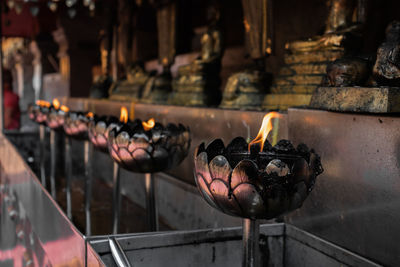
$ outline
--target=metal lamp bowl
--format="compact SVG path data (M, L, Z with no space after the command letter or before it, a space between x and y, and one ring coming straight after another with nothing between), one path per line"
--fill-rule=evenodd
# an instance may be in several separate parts
M51 106L47 115L47 125L50 129L57 130L61 130L64 124L66 115L67 113L60 109L56 109L52 106Z
M168 124L165 128L161 123L156 123L152 129L145 131L140 120L126 123L111 130L108 137L109 152L114 160L124 168L133 172L146 173L151 173L165 171L176 166L187 156L191 141L190 136L190 130L182 125Z
M76 139L81 139L83 140L88 138L88 125L91 119L92 118L88 117L86 112L69 112L67 116L65 118L64 127L64 131L67 135L72 137Z
M93 119L89 122L89 128L88 133L89 139L92 143L94 147L103 152L108 153L108 146L107 142L109 131L113 128L120 124L119 119L113 116L100 116L94 115Z
M226 148L221 139L216 139L206 147L204 143L196 148L194 157L195 165L195 180L202 197L213 207L230 215L252 219L271 219L300 207L312 189L317 176L323 172L319 156L312 150L308 149L306 145L302 144L295 149L289 141L281 140L273 147L268 143L264 145L263 151L259 153L259 145L253 145L248 153L248 145L245 139L237 136Z
M49 112L49 108L45 107L41 107L37 105L30 105L28 108L28 114L29 118L37 123L42 124L46 124L47 120L47 117Z
M39 110L39 106L30 104L28 107L28 116L32 121L36 121L36 117Z

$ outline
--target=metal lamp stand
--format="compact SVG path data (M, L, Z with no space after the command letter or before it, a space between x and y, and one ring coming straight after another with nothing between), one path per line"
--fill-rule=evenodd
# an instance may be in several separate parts
M56 163L56 133L54 130L50 130L50 158L51 162L50 169L50 189L51 195L53 199L56 199L56 187L55 183Z
M42 185L46 188L46 182L45 163L45 135L46 127L43 125L39 125L39 129L40 145L40 176Z
M93 151L92 146L87 139L84 142L84 153L85 175L85 208L86 233L85 231L86 236L90 236L91 234L91 209L92 187L92 165L91 167L92 151Z
M119 163L114 162L113 165L113 193L112 197L113 217L112 233L116 235L119 231L120 211L121 202L120 183L120 168L118 164Z
M149 230L152 231L157 231L159 230L158 219L158 214L155 196L155 179L153 174L151 173L146 173L145 176L145 181L146 201L147 225L149 226Z
M243 218L243 242L242 267L257 267L261 266L260 258L259 237L259 221L251 219Z
M65 136L65 166L66 186L66 202L67 218L72 219L71 198L71 189L72 169L71 146L71 139L69 136Z

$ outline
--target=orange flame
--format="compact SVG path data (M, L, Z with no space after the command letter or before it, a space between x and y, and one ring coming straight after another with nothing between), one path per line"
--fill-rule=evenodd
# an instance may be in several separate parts
M69 112L69 108L67 106L63 105L61 105L60 109L66 113Z
M272 129L273 128L271 120L274 118L281 118L281 116L279 113L275 112L270 112L264 116L262 124L256 138L251 141L248 146L249 151L252 144L261 143L261 146L260 151L262 151L264 146L265 141L267 138L269 133Z
M46 107L48 108L52 105L48 102L43 100L37 100L36 102L36 106L37 105L41 107Z
M128 111L126 107L121 107L120 114L120 121L124 123L127 123L128 119Z
M54 108L58 110L60 107L60 103L58 99L56 98L55 98L52 103Z
M91 112L88 112L86 115L86 117L91 118L95 117L93 116L95 115Z
M142 124L145 131L151 130L155 125L155 121L154 118L152 118L147 121L148 122L143 121Z

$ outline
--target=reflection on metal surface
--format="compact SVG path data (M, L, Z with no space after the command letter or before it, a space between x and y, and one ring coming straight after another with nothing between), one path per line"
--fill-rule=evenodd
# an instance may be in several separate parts
M400 233L400 225L396 222L400 221L400 117L373 115L347 114L313 110L289 109L289 137L294 143L305 142L320 152L325 170L308 199L304 202L303 207L287 217L287 221L339 245L389 266L397 266L400 261L400 249L398 245L398 235L393 233Z
M0 227L2 234L0 241L0 265L11 261L28 263L32 262L33 266L84 266L85 260L85 242L80 234L73 225L65 216L58 206L33 174L29 168L11 144L6 139L0 132L0 214ZM88 249L88 266L104 266L91 249ZM5 205L11 205L10 209L13 221L8 213L3 213Z

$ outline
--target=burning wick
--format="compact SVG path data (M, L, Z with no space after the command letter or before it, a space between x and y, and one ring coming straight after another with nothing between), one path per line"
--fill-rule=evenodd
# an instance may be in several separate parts
M60 109L64 112L66 113L69 112L69 108L67 106L63 105L61 105Z
M154 118L152 118L147 121L148 122L143 121L142 124L143 127L145 131L151 130L155 125L155 121Z
M95 115L91 112L88 112L86 115L86 117L91 118L95 117L93 116Z
M263 149L265 141L267 138L270 131L272 130L273 126L271 122L272 119L275 118L281 118L281 116L279 113L275 112L270 112L264 116L262 124L260 129L255 139L254 139L249 143L248 148L248 149L250 153L250 148L252 144L261 143L260 153Z
M55 98L52 103L53 103L53 107L58 110L60 107L60 103L58 99L56 98Z
M127 123L128 119L128 111L126 107L121 107L120 114L120 121L124 123Z
M46 107L48 108L52 105L48 102L43 100L37 100L36 102L36 106L37 105L41 107Z

